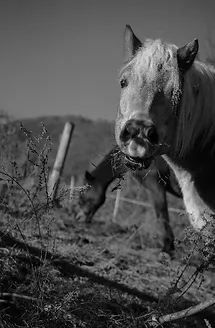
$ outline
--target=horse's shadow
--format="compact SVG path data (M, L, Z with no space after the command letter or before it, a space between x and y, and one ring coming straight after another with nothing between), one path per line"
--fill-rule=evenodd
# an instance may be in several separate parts
M31 255L38 257L38 258L48 260L54 266L58 268L61 273L66 277L70 277L76 275L76 276L85 277L98 284L114 288L122 292L124 292L137 297L142 300L150 302L158 302L158 299L152 296L142 292L134 288L131 288L121 283L113 281L82 268L77 265L70 263L68 258L62 257L59 255L55 255L48 251L40 249L36 247L28 245L24 242L20 241L13 237L9 234L7 234L0 232L0 247L4 247L8 246L11 247L15 247L21 250L26 251Z

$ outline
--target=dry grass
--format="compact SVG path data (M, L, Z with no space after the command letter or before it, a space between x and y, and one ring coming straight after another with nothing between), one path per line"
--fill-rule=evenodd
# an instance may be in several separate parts
M15 172L7 172L5 166L2 170L10 186L1 209L0 276L0 327L29 327L33 328L62 327L113 327L147 327L147 322L153 313L167 313L187 306L213 294L214 279L210 271L206 276L206 283L199 280L190 287L185 296L180 288L173 290L174 279L179 275L191 247L182 230L187 224L186 219L171 215L173 229L176 236L185 240L178 244L178 253L173 263L166 259L158 261L159 250L162 246L158 225L150 210L125 204L121 205L117 220L124 229L110 223L111 214L113 209L113 201L109 200L97 214L92 225L88 226L82 222L75 222L68 216L66 208L58 207L50 202L47 193L48 170L47 166L50 141L44 126L40 136L36 138L23 128L29 140L25 159L29 165L29 177L34 179L34 186L26 184L26 179L22 180L22 166L14 161ZM166 323L165 327L206 327L206 318L209 324L214 324L213 316L205 312L203 316L185 320L170 325ZM180 283L186 287L186 282L201 259L196 255L189 259L189 267L180 279ZM136 192L137 186L131 190L126 179L123 191L125 196L146 198L139 189L139 196ZM68 193L64 187L58 194L57 205L67 203ZM30 298L10 297L2 293L23 295ZM170 199L171 206L178 206L174 199ZM184 260L180 261L183 253Z

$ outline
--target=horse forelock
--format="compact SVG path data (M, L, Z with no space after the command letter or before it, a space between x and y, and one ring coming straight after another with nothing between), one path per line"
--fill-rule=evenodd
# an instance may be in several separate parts
M166 95L170 96L172 101L173 105L176 105L179 99L181 91L180 88L180 81L176 56L177 52L177 46L169 44L163 43L160 39L156 40L147 39L143 45L136 53L134 57L128 62L123 67L120 72L120 80L125 75L132 75L132 83L140 86L146 82L149 85L156 85L157 89L161 84Z
M176 150L179 156L185 156L192 150L197 147L201 150L210 142L215 138L215 68L210 65L208 65L196 60L186 74L185 73L184 80L183 93L178 114L178 120L176 144ZM214 153L215 149L215 143L210 152Z

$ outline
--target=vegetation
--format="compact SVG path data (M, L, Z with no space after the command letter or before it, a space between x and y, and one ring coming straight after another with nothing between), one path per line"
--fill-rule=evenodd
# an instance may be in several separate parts
M101 160L103 155L107 153L115 143L114 134L114 124L110 122L101 120L95 121L81 117L71 115L71 116L56 117L58 116L50 117L42 117L34 119L28 119L22 120L23 125L27 127L30 132L31 130L33 135L40 135L42 127L41 124L42 121L50 136L52 146L48 161L48 166L52 167L57 151L61 134L66 121L70 121L74 123L75 127L63 173L63 180L69 183L70 182L71 174L76 175L83 174L84 170L88 169L92 162ZM22 143L26 141L26 136L20 128L19 130L20 122L16 121L14 124L16 128L16 132L13 137Z
M1 194L0 267L0 327L31 327L35 328L60 327L149 327L152 317L170 313L211 298L214 293L214 277L211 267L206 263L207 257L199 246L199 239L189 226L186 217L171 213L171 222L174 232L177 237L176 244L177 252L173 261L158 253L161 246L161 233L159 223L155 221L151 209L139 207L129 204L121 204L116 224L112 223L113 200L108 199L103 207L97 214L92 224L87 226L84 222L76 222L68 213L68 187L60 188L57 197L60 207L56 207L49 199L47 191L47 181L56 153L64 123L71 119L76 125L63 175L63 181L69 182L71 175L80 175L93 162L98 163L102 156L114 145L113 124L101 121L93 122L80 117L48 118L25 120L20 128L18 122L10 122L7 117L6 124L1 126L1 171L2 187ZM169 324L165 322L164 327L212 327L215 322L212 311L206 311L198 315ZM148 201L147 193L126 176L123 184L123 195ZM169 206L182 208L181 202L169 197Z

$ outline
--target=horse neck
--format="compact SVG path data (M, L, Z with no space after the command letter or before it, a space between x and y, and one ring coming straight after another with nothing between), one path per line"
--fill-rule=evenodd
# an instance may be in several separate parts
M200 140L202 136L200 136L198 140L197 140L192 148L188 153L183 156L179 156L178 154L173 152L174 153L167 154L167 158L173 163L177 166L185 170L185 171L190 173L193 178L196 176L205 169L205 170L210 167L215 167L215 154L214 150L212 154L211 150L213 149L215 142L215 138L212 138L210 142L203 148L201 149L199 148Z

